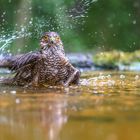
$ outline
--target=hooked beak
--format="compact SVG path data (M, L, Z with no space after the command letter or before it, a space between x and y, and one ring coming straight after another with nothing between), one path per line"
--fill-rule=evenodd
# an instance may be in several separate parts
M53 44L55 43L55 38L53 37L50 38L50 43Z

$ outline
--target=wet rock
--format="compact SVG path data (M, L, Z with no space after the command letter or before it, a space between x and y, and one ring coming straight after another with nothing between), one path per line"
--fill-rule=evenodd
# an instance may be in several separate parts
M121 64L118 65L119 70L133 71L140 71L140 62L134 62L129 65L125 65Z
M80 69L89 70L95 70L96 69L92 60L92 55L90 54L74 53L71 53L67 54L68 59L69 59L73 66L74 66Z
M3 68L0 68L0 74L6 74L7 72L7 74L11 73L11 71L7 69Z

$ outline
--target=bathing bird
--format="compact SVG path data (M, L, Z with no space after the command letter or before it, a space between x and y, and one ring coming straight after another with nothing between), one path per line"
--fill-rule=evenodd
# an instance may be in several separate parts
M35 51L20 55L14 56L9 57L2 60L0 60L0 67L9 68L14 74L14 76L10 78L3 79L0 83L17 85L24 86L29 86L50 85L57 85L68 86L71 84L78 84L79 82L80 75L80 71L73 66L72 65L69 61L65 54L64 47L61 39L58 33L54 32L46 32L44 33L43 33L40 39L40 47L38 51Z

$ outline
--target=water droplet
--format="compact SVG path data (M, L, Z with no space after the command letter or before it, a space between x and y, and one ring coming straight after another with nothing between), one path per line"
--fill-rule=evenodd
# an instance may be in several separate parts
M30 7L29 10L32 10L32 7Z
M7 12L3 12L3 15L7 14L5 13Z
M108 76L107 74L107 78L110 79L111 77L110 73Z
M138 80L139 79L139 75L136 75L135 78L135 80Z
M110 24L109 27L112 28L115 26L112 24Z
M11 91L10 93L14 95L16 94L16 91Z
M122 79L125 79L125 75L120 75L121 80Z
M19 98L17 98L15 102L17 103L15 104L19 104L21 102Z
M130 17L131 15L129 12L128 16Z
M115 81L113 80L108 80L108 86L114 86L115 85Z
M6 90L4 90L3 93L6 93Z
M116 37L116 34L113 34L114 37Z
M32 24L34 22L30 21L29 20L29 24Z
M96 94L99 92L94 90L93 93Z
M132 24L133 23L135 25L137 23L136 20L133 20Z

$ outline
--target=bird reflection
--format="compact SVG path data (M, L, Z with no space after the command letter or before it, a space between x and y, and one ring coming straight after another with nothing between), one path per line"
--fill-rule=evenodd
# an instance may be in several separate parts
M68 118L66 114L67 110L67 103L66 99L62 99L51 95L51 97L45 96L45 98L40 96L41 97L28 96L21 100L17 103L13 103L14 98L13 97L12 101L6 100L3 101L6 102L7 108L4 112L0 112L0 130L1 134L0 139L6 140L10 137L14 136L15 139L12 140L24 139L28 139L33 140L37 139L48 140L58 140L59 138L60 131L61 131L65 123L67 123ZM0 110L2 110L2 106L1 108Z
M46 136L47 140L49 139L50 140L56 140L56 139L58 140L60 130L61 130L63 126L67 121L66 108L67 105L66 101L52 101L52 102L48 104L47 109L44 105L44 107L41 111L41 121L42 125L44 128L46 132Z

